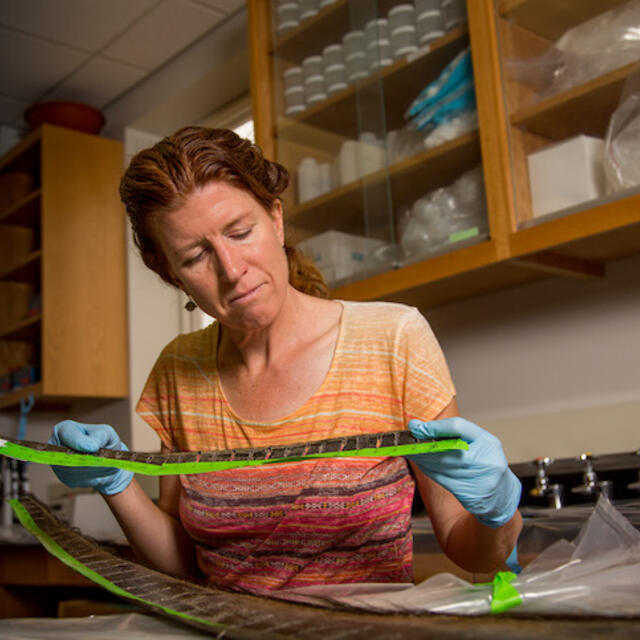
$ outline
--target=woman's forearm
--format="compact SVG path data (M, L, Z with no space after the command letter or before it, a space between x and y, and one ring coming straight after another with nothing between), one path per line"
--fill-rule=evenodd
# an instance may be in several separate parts
M195 579L198 575L194 546L179 520L156 505L141 488L135 478L126 489L120 493L110 496L104 496L107 503L116 518L136 555L142 563L160 571L177 577Z
M449 558L462 568L472 573L488 573L500 568L505 562L515 545L522 526L522 519L518 510L508 522L501 527L493 528L483 525L471 514L464 510L459 516L449 530L443 549Z

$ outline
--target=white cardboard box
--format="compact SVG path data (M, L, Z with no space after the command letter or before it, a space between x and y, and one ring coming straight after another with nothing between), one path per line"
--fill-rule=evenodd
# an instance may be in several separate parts
M529 155L527 159L528 163L533 216L538 217L600 197L605 194L605 179L603 163L604 153L604 140L584 135L580 135Z
M388 244L381 240L330 230L312 237L298 244L298 248L313 261L329 282L346 277L362 269L367 258L371 251Z

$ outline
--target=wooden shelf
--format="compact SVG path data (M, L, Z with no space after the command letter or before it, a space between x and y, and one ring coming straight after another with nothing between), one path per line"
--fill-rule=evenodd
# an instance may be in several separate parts
M7 393L0 395L0 409L3 409L17 405L21 399L28 397L31 393L37 399L42 396L42 384L40 381L17 390L11 391Z
M538 0L499 0L499 11L500 15L549 40L555 41L571 28L604 12L626 3L629 0L609 0L605 3L601 0Z
M432 149L427 150L389 167L370 174L358 180L304 203L292 211L286 221L293 226L319 232L330 228L355 233L363 233L363 189L368 189L383 184L389 179L394 203L412 201L436 188L452 182L464 171L472 168L480 163L480 152L478 132L474 131Z
M41 316L37 315L24 320L10 329L0 334L0 340L15 340L28 341L36 339L40 337L40 330Z
M8 209L0 213L0 224L23 226L34 228L39 227L40 215L40 201L41 191L39 188Z
M574 213L546 221L542 220L535 226L512 233L510 237L511 254L515 257L553 248L567 255L599 262L605 262L623 258L640 252L640 194L595 205L589 202L585 208Z
M362 29L364 25L351 25L350 5L349 0L338 0L320 11L314 16L303 21L300 25L276 38L272 52L278 56L299 64L307 56L321 54L324 47L330 44L339 42L344 34L351 29ZM377 0L376 15L371 14L371 18L386 15L391 8L397 4L397 0Z
M426 48L423 54L407 59L402 59L376 73L372 74L290 119L292 125L291 129L285 127L275 132L279 138L288 139L290 129L295 136L294 123L300 123L327 130L339 135L351 138L357 138L359 130L357 115L368 104L377 109L383 99L387 126L389 130L405 126L404 113L419 91L439 75L447 63L468 45L468 32L465 25L452 30ZM420 78L420 86L416 85L415 78Z
M21 141L0 157L0 171L23 171L35 176L39 176L40 158L40 149L39 145L42 135L42 128L40 127L26 135Z
M0 281L10 281L32 283L38 282L40 278L40 260L43 252L40 249L29 254L21 261L3 273L0 273Z
M640 69L640 62L634 62L590 81L584 84L543 100L536 104L521 110L511 115L511 124L551 140L562 140L581 133L603 138L605 136L611 114L618 105L625 82L629 76Z

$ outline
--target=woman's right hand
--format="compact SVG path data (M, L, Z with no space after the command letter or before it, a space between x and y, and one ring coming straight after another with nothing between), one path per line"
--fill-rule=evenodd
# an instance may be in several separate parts
M65 420L55 425L49 444L64 446L83 453L95 453L101 448L128 451L128 449L111 426L102 424L85 424L70 420ZM120 469L104 467L69 467L52 465L52 469L60 481L70 488L92 488L102 494L113 495L123 492L131 482L134 476L133 472Z

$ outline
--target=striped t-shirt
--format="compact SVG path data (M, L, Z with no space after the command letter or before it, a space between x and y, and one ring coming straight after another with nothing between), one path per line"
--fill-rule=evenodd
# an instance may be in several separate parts
M211 585L256 592L321 584L356 582L403 582L412 581L412 540L410 521L414 484L404 458L335 458L260 466L181 476L180 519L195 543L199 567ZM200 331L177 337L162 351L145 386L137 410L169 449L179 451L223 449L293 444L321 439L404 429L411 418L433 419L450 403L455 392L443 354L427 322L415 308L383 302L363 303L342 301L343 311L334 355L328 374L320 387L300 408L278 420L264 423L241 419L231 408L222 391L216 367L217 322Z

